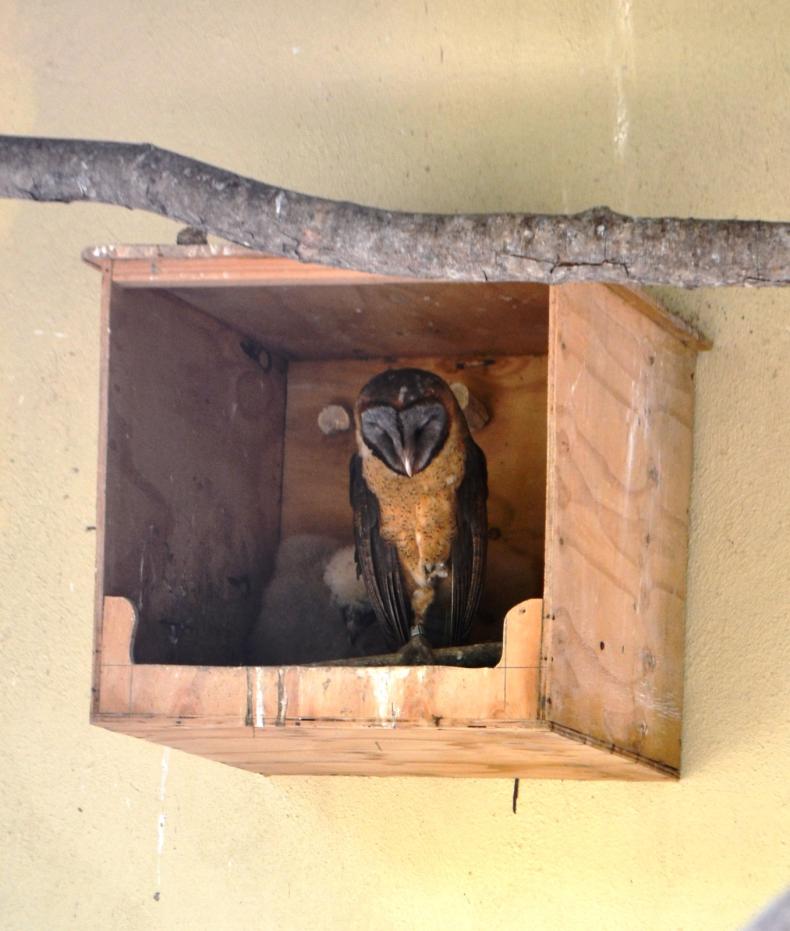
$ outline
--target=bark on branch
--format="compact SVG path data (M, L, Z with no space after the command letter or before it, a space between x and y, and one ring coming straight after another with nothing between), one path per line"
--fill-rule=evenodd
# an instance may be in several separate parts
M439 648L433 651L432 665L440 665L472 668L493 667L500 661L502 654L502 642L489 642L460 646ZM376 666L393 666L402 664L399 653L391 653L324 661L306 664L312 666L336 666L353 667Z
M787 285L790 281L790 223L755 221L627 217L601 206L575 215L496 214L438 215L398 212L313 197L276 187L146 144L0 136L0 196L49 202L92 201L145 210L184 222L239 244L284 257L383 274L459 280L527 280L548 283L592 280L625 283L666 284L687 287L731 285Z

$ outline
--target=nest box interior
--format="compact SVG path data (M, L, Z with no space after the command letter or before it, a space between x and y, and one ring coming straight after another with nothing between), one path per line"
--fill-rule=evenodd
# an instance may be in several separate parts
M695 351L704 346L699 337L640 294L601 285L549 287L530 283L467 283L392 279L289 262L225 247L98 247L85 257L104 271L96 644L93 721L263 772L381 772L658 777L678 772L682 668L683 610ZM347 464L355 448L354 429L325 434L316 421L328 404L350 410L363 383L385 367L424 367L466 387L490 418L473 436L487 456L489 476L489 543L486 582L473 640L503 640L506 648L497 667L477 670L319 667L248 665L247 644L283 540L310 533L352 543Z

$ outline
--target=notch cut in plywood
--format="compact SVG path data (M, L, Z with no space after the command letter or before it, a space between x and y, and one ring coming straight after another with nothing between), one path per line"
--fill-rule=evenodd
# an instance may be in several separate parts
M160 715L180 719L211 714L220 717L244 714L257 728L350 720L361 726L393 727L402 726L472 725L487 721L508 722L536 719L537 715L537 682L539 663L540 601L523 602L508 612L501 658L496 666L475 669L445 666L350 667L327 666L278 666L234 667L215 670L199 666L142 665L131 663L132 638L137 621L134 607L126 598L105 599L98 712ZM467 696L475 695L474 711Z

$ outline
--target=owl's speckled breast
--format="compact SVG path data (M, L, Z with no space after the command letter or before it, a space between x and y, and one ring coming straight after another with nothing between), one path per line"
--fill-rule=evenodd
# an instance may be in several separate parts
M369 487L374 490L379 503L382 536L396 546L402 565L417 585L426 585L425 567L446 564L449 560L452 542L456 531L455 503L458 489L464 477L465 450L463 437L457 423L453 424L443 448L424 470L411 477L399 475L391 470L360 442L364 477Z

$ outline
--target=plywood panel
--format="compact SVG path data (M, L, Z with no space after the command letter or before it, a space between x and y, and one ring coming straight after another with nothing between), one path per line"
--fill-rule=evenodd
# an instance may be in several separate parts
M312 359L451 354L484 355L545 354L548 340L548 287L530 282L465 283L386 277L278 258L228 246L104 246L84 251L84 259L103 268L111 267L115 283L126 288L172 289L173 294L262 342L268 348L289 358Z
M114 288L111 298L106 423L103 427L104 525L102 563L103 594L124 595L136 604L140 617L135 650L139 662L231 663L240 661L242 642L257 611L261 588L270 570L279 530L286 363L274 356L267 370L243 351L241 335L179 301L153 292L132 292Z
M547 616L544 652L547 665L543 685L546 718L573 731L676 768L679 764L687 529L692 443L694 352L639 308L638 299L601 285L568 285L553 289L549 384L549 452L545 608Z
M92 712L128 714L131 707L132 657L132 647L136 618L136 613L131 603L126 598L102 598L102 612L98 617L94 654L93 700Z
M98 708L98 684L99 680L105 588L104 583L105 568L106 488L108 398L110 327L110 306L113 289L111 267L105 266L102 270L101 303L99 324L100 366L97 464L96 509L96 565L93 622L93 646L91 711L95 712Z
M422 728L357 727L345 725L317 726L311 723L254 731L252 727L197 727L138 716L123 719L110 715L96 715L93 720L98 725L264 775L292 774L399 776L405 775L492 778L510 777L552 779L658 781L673 779L672 774L630 758L552 732L548 725L537 722L523 726Z
M132 665L128 658L135 617L134 607L124 598L106 598L105 602L98 702L91 721L106 728L161 743L259 773L486 776L592 779L664 779L671 775L634 758L614 755L605 749L551 731L550 725L537 720L537 680L542 609L539 600L516 606L508 616L503 657L497 669L455 670L444 667L358 669L342 668L220 668Z
M508 615L503 654L496 668L467 669L444 666L398 667L222 667L132 664L131 642L135 625L136 609L126 598L105 598L100 659L98 710L104 713L157 715L174 719L209 719L248 721L258 729L308 721L342 721L386 726L456 724L485 724L497 721L521 722L537 718L538 680L542 602L535 600L514 607Z
M409 357L429 355L488 356L546 353L548 338L548 296L545 286L523 283L480 284L413 281L366 281L332 283L332 276L322 275L319 283L282 283L274 276L265 285L174 288L173 293L211 315L255 337L268 348L292 360L375 358L385 356Z
M230 280L242 287L264 284L297 285L324 285L392 283L401 281L414 283L415 279L384 276L279 257L227 243L214 243L205 245L143 244L116 244L87 247L82 254L83 261L103 270L112 270L114 281L126 287L141 288L160 288L182 286L226 286Z
M486 586L481 607L481 622L473 633L474 638L498 639L504 614L516 603L541 594L545 512L546 412L546 357L499 357L489 365L474 365L458 368L454 358L418 358L402 363L430 369L449 381L460 380L484 403L492 418L474 437L487 456L489 476L489 519L490 537ZM358 392L368 379L386 367L397 367L401 361L294 362L289 364L283 499L282 534L321 533L352 543L352 520L348 494L349 460L356 447L353 430L325 437L316 424L317 415L326 404L339 403L352 410Z

